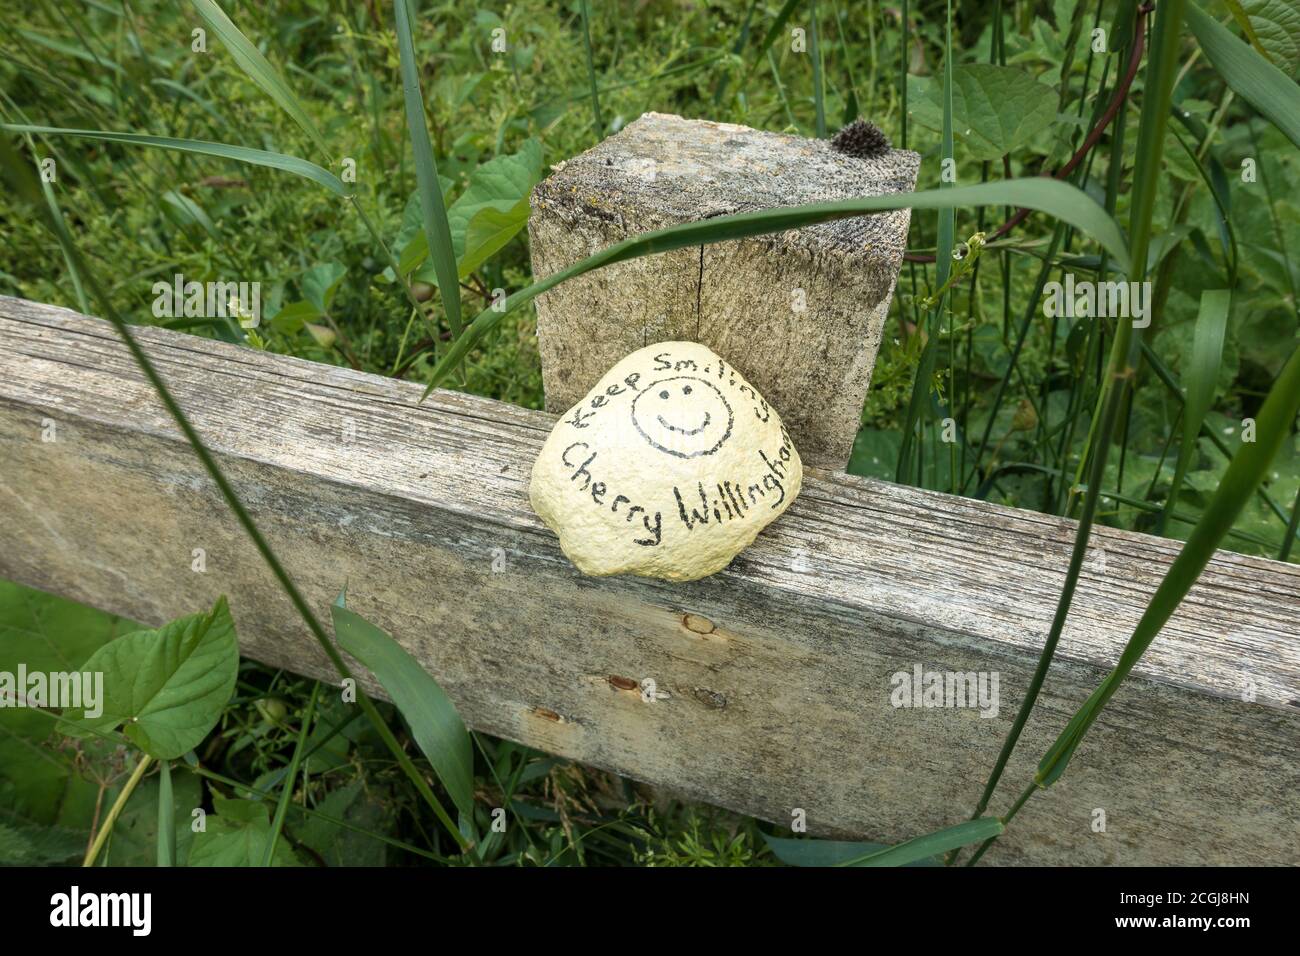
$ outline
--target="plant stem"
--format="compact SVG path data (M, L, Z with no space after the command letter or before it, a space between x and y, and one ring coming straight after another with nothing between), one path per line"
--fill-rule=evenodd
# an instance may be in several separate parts
M93 866L112 829L115 822L153 760L151 756L142 753L141 758L111 807L83 860L83 867Z
M285 776L268 838L265 845L262 863L263 867L271 867L275 849L292 795L294 784L303 755L305 744L314 716L320 685L318 680L313 686L302 721L288 771Z

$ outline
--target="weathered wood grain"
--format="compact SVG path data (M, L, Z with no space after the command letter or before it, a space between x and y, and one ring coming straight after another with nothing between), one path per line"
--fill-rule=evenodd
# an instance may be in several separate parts
M746 239L681 249L612 265L561 284L537 298L538 339L547 409L561 414L574 404L617 362L636 349L655 342L685 340L707 345L740 371L781 414L805 464L842 470L848 462L906 243L911 210L903 209ZM887 150L868 159L842 154L824 140L765 132L738 125L648 112L595 147L560 164L533 192L529 227L533 274L542 279L634 234L732 213L911 191L915 186L921 156L909 150Z
M445 391L418 406L419 386L142 327L138 335L303 590L322 612L345 583L355 609L389 630L432 671L474 727L784 824L801 807L813 831L893 841L960 820L971 809L1032 672L1066 566L1073 524L1055 518L842 475L810 472L799 500L722 574L691 584L579 577L526 503L526 475L552 420L548 415ZM108 324L51 307L0 297L0 575L155 624L230 594L244 653L277 666L326 677L332 672ZM1221 552L1089 737L1063 781L1030 804L989 859L993 863L1298 863L1300 567ZM1061 725L1107 671L1179 544L1102 528L1056 662L995 809L1005 808ZM973 709L894 709L890 676L920 664L929 670L998 672L1001 711L989 720ZM650 703L609 678L653 679L661 698ZM194 548L205 549L207 573L191 571ZM1093 832L1095 810L1106 811L1106 832Z

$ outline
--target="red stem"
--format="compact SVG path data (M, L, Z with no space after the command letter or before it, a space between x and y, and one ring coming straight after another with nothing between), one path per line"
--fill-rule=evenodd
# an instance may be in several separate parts
M1069 161L1054 173L1039 174L1060 180L1066 178L1098 143L1109 125L1114 121L1138 72L1144 49L1145 19L1153 6L1148 3L1138 7L1133 48L1126 74L1116 88L1115 93L1105 112ZM986 237L989 242L1005 234L1025 220L1033 210L1020 207L1014 215ZM904 255L904 260L913 262L932 263L936 261L936 256L909 253Z

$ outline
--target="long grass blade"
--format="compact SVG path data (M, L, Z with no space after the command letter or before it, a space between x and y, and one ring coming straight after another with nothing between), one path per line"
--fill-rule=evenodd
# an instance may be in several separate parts
M746 81L750 77L764 59L778 38L784 31L795 10L803 0L786 0L769 27L757 49L746 76Z
M60 242L73 268L81 274L84 285L101 307L167 411L182 433L299 615L341 677L350 678L351 672L293 580L289 575L209 450L173 396L155 367L132 334L128 326L66 232L60 232L51 219L44 222ZM447 816L430 788L365 693L358 687L356 701L419 794L443 819ZM12 195L39 217L48 211L41 207L40 193L29 163L18 156L4 139L0 137L0 169L12 185ZM449 826L449 833L461 848L469 843L457 829Z
M1256 441L1241 443L1203 514L1145 610L1116 665L1070 722L1041 760L1034 780L1043 789L1056 781L1064 771L1081 740L1192 587L1248 501L1262 482L1300 412L1300 348L1291 355L1256 416Z
M1221 365L1230 304L1229 290L1210 290L1202 293L1193 338L1191 360L1185 377L1187 393L1182 416L1182 437L1174 475L1158 527L1162 535L1169 514L1173 511L1180 488L1197 446L1197 439L1212 403Z
M436 365L425 398L508 312L565 281L604 266L660 252L783 231L817 223L900 208L933 209L988 205L1009 205L1039 210L1070 224L1102 245L1115 261L1127 265L1129 256L1126 241L1116 222L1096 202L1076 187L1044 176L909 193L901 193L749 212L686 223L633 236L508 296L501 311L490 307L479 314Z
M914 460L913 445L918 439L917 432L923 409L929 404L939 343L938 328L948 300L948 293L943 293L929 311L926 320L927 335L914 378L902 432L902 439L896 473L897 483L911 483ZM952 9L949 1L947 10L943 91L943 114L941 140L941 168L940 191L951 189L953 184L943 175L942 165L954 163L953 109ZM935 288L944 288L950 275L955 234L955 214L952 206L938 210ZM919 484L923 478L918 469L915 479Z
M1092 452L1088 462L1087 488L1065 578L1047 637L1029 685L972 817L983 815L1035 705L1069 615L1091 535L1112 440L1134 375L1140 350L1141 334L1135 334L1132 319L1119 319L1111 346L1105 381L1093 416L1097 431L1090 433ZM1145 277L1157 181L1161 169L1164 138L1177 63L1176 56L1185 0L1165 0L1158 10L1146 80L1139 133L1138 164L1131 210L1131 247L1126 258L1116 259L1136 282ZM991 838L978 850L977 859L995 838ZM1126 15L1132 17L1134 10L1130 1Z
M331 608L336 636L340 644L371 671L409 724L416 742L462 814L471 815L473 811L473 772L472 747L468 731L450 699L432 676L386 632L344 606L342 596Z
M865 867L891 867L902 866L939 855L973 843L994 838L1003 832L1004 824L997 818L981 817L904 842L839 865Z
M584 52L590 88L590 96L593 118L593 130L595 141L599 142L603 138L605 126L600 105L597 80L594 65L594 57L591 39L590 25L591 17L589 0L581 0L581 16L583 32Z
M331 153L319 129L282 77L266 58L238 28L214 0L191 0L191 4L221 41L246 75L275 101L301 128L309 134L321 152L321 157L329 157Z
M818 24L818 14L816 0L809 0L810 40L810 54L812 62L814 107L815 111L815 129L817 138L825 138L827 134L825 114L825 97L822 55Z
M744 17L731 51L734 57L741 57L750 35L753 16L760 0L751 0ZM715 108L721 105L729 86L730 75L724 72L716 82L713 94L713 103Z
M394 0L394 4L406 116L414 154L416 175L425 236L429 239L438 288L453 336L462 332L461 302L456 258L447 216L445 199L439 183L437 166L426 122L424 104L419 83L419 69L416 61L407 0Z
M159 761L160 773L158 795L158 820L156 846L156 863L158 867L175 867L175 811L170 760Z
M269 835L265 842L261 867L272 867L275 849L282 830L300 766L305 756L305 746L314 717L320 686L320 682L315 682L302 718L298 735L287 772L284 777L282 786L272 821Z
M1248 101L1295 144L1300 148L1300 87L1283 72L1263 57L1247 43L1239 39L1198 6L1191 2L1187 11L1188 22L1206 56L1231 89Z
M294 174L315 182L341 197L346 197L350 194L343 182L327 170L305 159L280 153L214 142L141 134L96 130L75 129L13 124L0 124L0 128L12 132L70 136L131 145L146 146L208 156L276 169Z

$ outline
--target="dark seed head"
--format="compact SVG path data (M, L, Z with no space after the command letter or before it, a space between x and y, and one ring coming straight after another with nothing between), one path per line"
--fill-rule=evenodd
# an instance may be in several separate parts
M841 153L859 158L870 158L891 149L890 141L880 129L871 123L858 119L841 129L831 140L831 147Z

